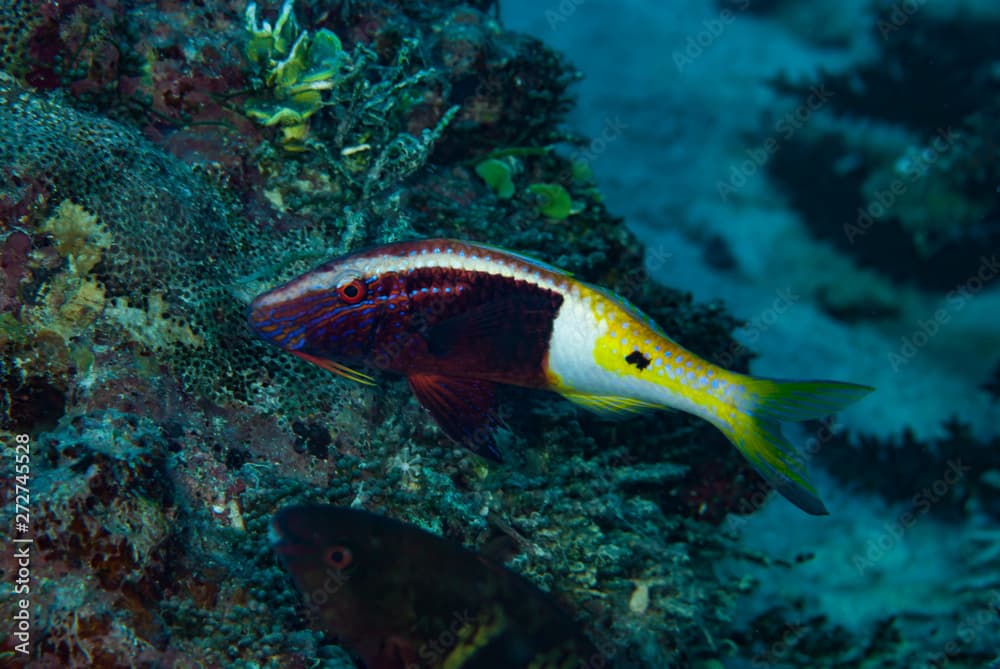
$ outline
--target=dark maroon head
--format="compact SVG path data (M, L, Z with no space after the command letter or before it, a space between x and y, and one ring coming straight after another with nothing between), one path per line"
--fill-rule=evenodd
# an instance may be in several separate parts
M377 295L377 276L362 273L356 258L349 256L328 262L305 274L258 296L250 306L248 320L255 333L270 343L303 357L332 360L362 359L369 355L379 310L385 307L385 294Z

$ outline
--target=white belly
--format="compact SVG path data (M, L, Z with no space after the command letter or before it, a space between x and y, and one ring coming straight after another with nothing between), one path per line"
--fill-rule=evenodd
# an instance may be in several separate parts
M607 297L584 286L573 286L567 293L554 323L549 347L548 370L554 389L568 396L593 396L628 399L660 407L680 409L712 420L718 408L701 396L709 390L702 375L723 373L644 323L645 317L613 302ZM649 362L642 368L625 360L636 351Z

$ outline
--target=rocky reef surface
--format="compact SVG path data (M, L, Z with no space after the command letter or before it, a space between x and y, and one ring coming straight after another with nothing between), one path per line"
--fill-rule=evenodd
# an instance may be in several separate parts
M489 242L536 256L627 296L688 348L743 370L751 354L729 336L736 323L719 304L703 304L649 280L642 246L605 207L579 149L588 142L563 124L577 71L541 41L503 30L492 2L357 2L246 6L239 2L132 4L100 0L51 4L4 2L0 123L0 438L29 440L30 527L16 536L31 537L28 662L37 667L351 667L347 655L312 629L267 543L267 522L278 506L311 500L360 507L409 520L475 549L504 536L518 548L508 564L566 601L587 633L612 650L620 667L715 666L726 652L734 599L747 585L715 573L712 565L734 547L719 524L729 511L748 511L766 491L722 437L693 418L665 413L614 424L583 416L559 398L512 390L502 397L508 434L505 464L492 465L454 447L429 420L398 379L379 378L376 388L351 384L265 346L249 333L243 317L250 296L327 258L368 244L435 235ZM12 587L20 564L9 550L0 559L4 590ZM24 502L6 485L0 498L6 520ZM11 636L0 651L7 662L25 658ZM21 605L5 591L0 616L9 621ZM0 466L5 482L22 473L7 457Z
M562 2L534 13L554 42L583 33L588 70L614 83L575 109L577 69L546 42L506 29L495 0L408 0L148 2L0 0L0 434L4 552L0 553L0 620L26 620L27 637L4 636L0 659L40 667L353 667L349 654L314 629L267 541L270 515L289 503L322 502L384 512L481 551L503 545L508 565L560 600L618 667L980 667L996 661L1000 497L995 412L1000 376L995 329L978 322L995 295L991 254L997 249L996 8L985 2L677 0L658 9L625 2L605 21L596 3ZM554 395L503 389L503 465L455 448L418 405L401 379L381 375L371 387L338 378L256 340L244 322L251 297L337 254L375 243L444 235L494 244L541 258L629 298L685 347L740 372L760 350L769 373L843 378L879 386L859 421L808 424L800 433L834 516L818 520L780 503L715 429L682 413L652 414L612 423L584 414ZM724 295L730 307L661 285L692 279L699 294ZM591 45L625 36L628 52L612 58ZM612 164L614 197L591 173ZM615 212L622 213L651 240L648 252ZM24 558L6 538L34 540ZM648 146L657 148L652 165L639 161Z

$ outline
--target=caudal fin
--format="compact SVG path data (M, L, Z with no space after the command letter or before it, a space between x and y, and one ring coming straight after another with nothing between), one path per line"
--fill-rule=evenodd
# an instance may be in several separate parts
M837 412L871 392L874 388L862 385L830 381L786 381L762 378L748 377L740 383L745 389L746 410L729 423L719 426L724 433L768 482L787 499L808 513L818 515L829 513L806 475L804 462L781 433L780 423L818 418Z

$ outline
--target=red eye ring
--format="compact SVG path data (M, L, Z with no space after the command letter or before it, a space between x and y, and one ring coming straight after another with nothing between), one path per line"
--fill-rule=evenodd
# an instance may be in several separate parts
M327 564L338 570L344 570L351 566L353 562L353 553L348 547L340 545L335 545L327 548L324 552L324 559Z
M341 300L347 304L356 304L365 298L367 292L366 285L361 279L357 278L338 287L337 292Z

